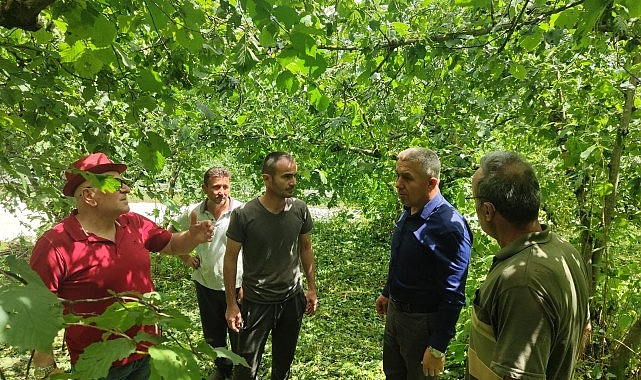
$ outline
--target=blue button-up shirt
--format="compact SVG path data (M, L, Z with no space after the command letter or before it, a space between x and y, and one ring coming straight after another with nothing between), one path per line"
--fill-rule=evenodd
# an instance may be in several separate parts
M472 234L466 221L458 211L439 193L423 207L420 213L410 215L410 210L406 207L396 225L392 238L391 253L387 283L381 293L398 301L432 309L437 313L435 330L428 340L428 345L444 352L455 333L455 326L462 308L465 304L465 288L472 242Z

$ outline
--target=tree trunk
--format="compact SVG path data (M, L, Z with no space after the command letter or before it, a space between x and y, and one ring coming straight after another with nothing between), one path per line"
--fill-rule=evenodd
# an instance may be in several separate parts
M641 342L641 319L637 319L635 323L629 329L623 341L616 345L612 355L609 372L615 374L617 379L621 379L625 378L625 374L631 358L638 355L635 351Z
M625 91L625 103L618 130L615 144L612 151L612 156L609 169L610 169L609 181L614 185L613 192L605 198L603 219L605 226L605 231L607 232L614 215L614 208L616 200L616 193L619 176L620 163L634 106L634 101L639 81L637 77L631 74L630 85ZM628 366L630 360L633 356L637 356L635 352L641 344L641 320L637 319L636 321L628 331L623 342L614 346L612 353L612 359L610 365L610 372L616 374L618 378L622 378ZM641 63L641 53L637 53L633 60L635 65ZM606 241L600 242L596 243L606 245Z
M38 31L42 26L39 22L38 17L41 11L54 2L54 0L4 0L0 2L0 26L10 29L13 28L17 28L29 31Z

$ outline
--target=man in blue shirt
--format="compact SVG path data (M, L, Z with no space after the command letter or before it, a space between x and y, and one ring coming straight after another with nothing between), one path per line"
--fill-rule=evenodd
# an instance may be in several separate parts
M400 152L396 166L396 186L399 198L404 206L404 211L397 223L392 238L390 263L387 282L376 302L377 314L386 316L383 350L383 367L387 380L402 380L436 378L444 369L446 349L455 333L455 327L460 311L465 304L465 286L472 242L472 234L466 221L454 207L444 199L439 190L440 160L434 152L425 148L411 148Z

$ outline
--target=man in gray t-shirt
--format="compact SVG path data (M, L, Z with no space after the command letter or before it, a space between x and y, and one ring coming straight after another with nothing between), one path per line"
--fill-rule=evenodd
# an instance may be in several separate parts
M273 152L266 156L263 164L262 175L265 186L265 193L233 211L227 233L227 242L223 269L226 289L233 289L239 251L242 247L243 285L243 297L240 308L236 303L236 294L232 291L226 291L227 303L226 319L230 328L239 333L238 354L247 360L249 367L237 366L234 372L234 380L256 379L265 345L270 333L272 338L272 379L288 379L304 312L311 316L317 308L313 252L310 235L313 226L313 222L305 203L292 197L296 182L297 166L293 156L283 152ZM307 291L303 294L302 273L307 279Z

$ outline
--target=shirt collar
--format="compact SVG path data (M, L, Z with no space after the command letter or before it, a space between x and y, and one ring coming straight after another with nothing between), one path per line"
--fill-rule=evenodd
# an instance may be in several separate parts
M203 214L208 211L207 206L208 198L206 198L201 202L200 207L200 213ZM233 198L229 197L229 206L227 209L221 216L231 212L234 207L235 202Z
M545 243L550 240L550 227L544 224L541 224L542 230L541 232L532 232L524 235L504 247L495 254L494 261L501 261L513 256L518 253L531 246Z
M77 218L78 210L74 209L70 215L63 221L64 229L70 236L74 241L82 241L87 240L89 235L84 229L80 223ZM122 214L114 221L117 227L121 227L127 224L127 220L122 216L126 214Z
M435 196L424 205L420 213L420 217L425 220L431 215L433 211L445 202L444 198L439 191ZM408 216L410 215L410 207L404 205L404 208Z

